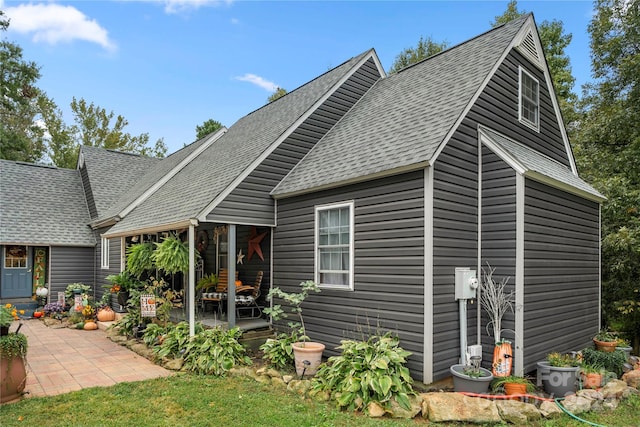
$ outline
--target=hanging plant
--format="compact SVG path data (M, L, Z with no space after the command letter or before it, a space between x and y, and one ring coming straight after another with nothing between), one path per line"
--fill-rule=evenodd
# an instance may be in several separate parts
M139 279L145 271L154 269L153 252L154 254L154 245L150 241L145 243L136 244L129 247L126 252L127 256L127 270Z
M188 244L180 240L176 234L166 237L161 243L155 243L156 248L152 255L152 258L157 268L169 274L172 274L180 272L186 273L189 268L189 251ZM196 261L199 259L200 255L196 250L195 252L195 257Z

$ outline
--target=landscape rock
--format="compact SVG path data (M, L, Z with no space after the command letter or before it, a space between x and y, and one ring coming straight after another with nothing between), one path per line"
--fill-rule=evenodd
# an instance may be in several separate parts
M287 390L294 392L298 394L302 395L306 394L309 390L311 386L311 384L309 380L291 380L287 385Z
M410 409L406 409L397 402L395 398L391 398L391 407L389 412L393 418L398 418L411 419L417 416L421 412L422 408L422 398L419 396L409 396Z
M562 410L555 402L551 401L543 401L540 406L539 410L541 414L544 418L550 418L559 415L563 414Z
M496 402L497 409L503 421L519 425L531 421L539 420L541 417L541 413L534 405L516 400L502 400Z
M375 418L383 417L386 413L385 409L382 406L375 402L370 402L368 406L367 407L367 412L370 417Z
M281 387L285 388L287 384L281 379L283 378L276 377L272 377L271 380L271 384L275 386Z
M292 379L293 381L294 377L293 375L284 375L282 378L285 383L288 384Z
M272 368L268 368L264 373L266 375L272 378L280 378L281 376L280 372Z
M624 381L614 379L611 380L600 390L604 398L618 398L622 397L623 393L625 393L628 386L626 382Z
M424 393L420 395L423 399L422 408L423 417L427 417L431 422L445 422L449 421L460 422L485 423L497 423L501 421L499 413L495 403L491 400L471 397L458 393Z
M622 380L625 381L628 386L633 388L640 389L640 369L636 369L630 371L626 373L622 376Z
M614 410L618 407L619 403L619 400L615 398L608 398L603 401L602 406L603 410Z
M576 395L570 395L565 398L561 403L565 408L568 411L574 414L578 414L589 411L591 410L591 406L592 400L587 398Z
M163 367L170 370L179 371L182 367L185 361L181 358L176 358L174 359L168 359L163 365Z
M255 378L257 382L262 383L260 384L270 385L272 382L272 378L268 376L264 375L260 375Z

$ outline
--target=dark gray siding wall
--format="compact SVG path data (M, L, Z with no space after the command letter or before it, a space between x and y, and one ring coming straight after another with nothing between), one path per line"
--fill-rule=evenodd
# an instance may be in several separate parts
M50 301L57 301L57 292L65 290L67 285L71 283L82 283L93 286L95 291L95 282L94 278L95 270L95 248L91 247L60 247L54 246L50 248L50 268L51 273L50 292Z
M494 281L501 282L503 278L509 277L507 291L515 290L516 242L516 172L487 148L483 146L482 169L482 212L481 241L482 247L481 262L482 268L488 271L488 263L495 271L493 277ZM481 336L483 347L483 360L488 361L492 360L494 343L493 334L493 329L489 328L489 336L486 328L489 320L486 311L482 310ZM515 336L514 313L507 313L503 319L501 336L514 344Z
M460 356L460 340L459 303L455 298L455 267L468 267L475 269L477 262L478 205L477 162L477 138L472 127L464 126L455 133L454 137L443 151L434 166L433 225L433 307L433 375L435 381L451 375L448 367L457 363ZM468 314L468 344L475 344L476 328L476 305L467 304Z
M96 287L94 296L98 299L100 299L105 291L104 286L110 285L106 279L107 276L113 274L117 274L121 272L121 238L115 238L109 239L109 269L101 269L102 251L101 238L100 234L108 232L108 228L103 228L95 231L96 240L98 243L95 252L95 260L94 260L96 269L95 274Z
M498 69L469 113L468 117L474 121L486 125L510 138L528 146L544 154L565 165L569 165L568 159L549 93L542 72L531 64L517 50L513 50ZM540 133L518 122L518 93L519 71L518 66L521 65L538 80L540 85L540 101L541 105L540 118Z
M80 171L81 178L84 191L91 218L94 219L96 218L98 214L93 195L86 165L83 165Z
M238 226L236 235L237 243L236 252L241 249L245 256L242 264L237 264L236 269L239 275L239 278L243 283L254 284L258 271L263 271L263 279L261 285L261 294L258 300L258 305L265 306L265 298L270 288L270 279L271 271L270 267L271 253L271 229L267 227L256 227L257 234L267 233L260 246L265 260L261 260L257 253L253 254L251 260L249 260L248 253L248 243L251 233L251 227L247 226Z
M424 289L424 171L420 171L278 201L278 226L274 231L274 286L279 286L288 291L296 291L300 282L314 279L314 205L354 200L355 230L354 291L323 290L320 294L311 295L302 306L309 337L326 345L325 355L334 355L341 339L351 338L362 339L371 334L392 331L400 337L402 347L413 353L409 358L408 366L415 378L422 381L423 365Z
M597 203L591 202L531 180L527 180L525 186L525 280L524 312L525 332L524 340L525 354L525 372L535 368L535 362L544 359L547 353L554 351L563 352L582 349L590 344L592 336L598 331L599 294L599 208Z
M270 195L271 191L282 179L302 158L331 128L380 77L374 61L370 59L357 71L309 117L241 183L233 190L225 200L208 215L207 220L226 223L252 224L268 226L275 226L274 209L274 202Z

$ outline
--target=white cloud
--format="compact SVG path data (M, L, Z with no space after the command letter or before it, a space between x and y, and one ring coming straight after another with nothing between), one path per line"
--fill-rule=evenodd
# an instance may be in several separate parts
M14 7L10 7L5 10L6 16L11 19L9 29L16 32L26 34L33 34L33 42L44 42L54 45L61 42L70 42L74 40L82 40L95 43L110 51L116 50L116 44L109 39L107 30L100 26L96 20L92 20L72 6L64 6L50 3L44 4L24 4Z
M278 89L278 85L263 78L254 74L247 73L247 74L234 78L237 80L249 82L258 86L270 92L274 92Z
M187 12L191 10L195 10L207 6L214 6L216 7L224 4L228 5L234 2L233 0L159 0L166 5L164 10L168 14L175 14L183 12Z

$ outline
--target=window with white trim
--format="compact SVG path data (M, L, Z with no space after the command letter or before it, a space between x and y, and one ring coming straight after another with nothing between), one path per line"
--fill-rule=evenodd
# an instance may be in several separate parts
M538 131L539 131L540 112L539 93L539 81L520 66L519 89L519 118L520 122Z
M343 203L316 207L315 214L316 245L315 268L315 280L322 287L353 289L353 226L354 222L353 215L354 206L353 202Z
M101 241L101 268L104 269L108 269L109 267L109 239L102 236Z

